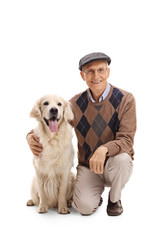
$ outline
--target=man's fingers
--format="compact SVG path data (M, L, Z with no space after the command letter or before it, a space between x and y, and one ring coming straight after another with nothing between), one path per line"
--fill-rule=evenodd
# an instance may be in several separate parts
M89 165L91 172L93 168L92 159L92 158L90 158Z
M43 148L42 144L39 142L40 140L38 136L34 134L34 135L31 136L30 143L32 145L39 146L37 147Z
M32 150L37 152L41 153L43 149L34 145L32 145L31 148Z
M36 152L32 152L33 154L34 155L38 157L40 153Z
M37 144L32 143L31 146L39 148L41 150L43 150L43 148L42 144L39 144L35 143Z
M90 159L90 170L96 173L97 174L103 174L104 168L103 163L100 162L93 159Z
M100 172L100 165L97 161L96 166L96 173L99 174Z
M93 171L93 165L91 163L90 168L90 170Z
M98 161L96 164L96 173L99 174L103 174L103 164L102 163Z
M34 134L28 134L27 139L29 146L32 152L35 156L39 156L39 155L43 150L43 145L38 141L40 140L39 137Z
M102 163L100 166L100 174L103 174L104 169L104 165Z
M96 173L98 172L96 171L100 171L98 169L100 168L98 167L96 159L92 158L90 160L90 170Z
M43 149L43 148L42 144L41 144L33 139L30 141L30 145L33 146L35 146L40 148Z
M38 157L40 153L35 151L32 151L33 155L37 156Z
M95 172L96 174L97 169L96 162L94 159L92 168L93 172Z
M41 141L40 140L38 136L34 135L33 134L33 139L37 142Z
M39 156L39 154L43 151L40 151L36 149L32 148L31 150L34 155Z

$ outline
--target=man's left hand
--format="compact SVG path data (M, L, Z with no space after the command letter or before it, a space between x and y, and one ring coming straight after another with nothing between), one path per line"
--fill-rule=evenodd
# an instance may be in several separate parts
M104 163L106 159L106 155L108 151L109 150L105 147L100 147L96 149L96 150L90 159L89 163L90 167L90 170L96 173L97 174L103 174L104 170Z

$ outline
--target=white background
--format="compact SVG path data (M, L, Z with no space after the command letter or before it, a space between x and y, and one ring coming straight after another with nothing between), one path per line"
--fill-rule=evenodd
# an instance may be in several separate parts
M78 238L91 239L146 239L160 239L159 227L160 205L160 187L159 130L159 88L158 84L160 79L160 49L159 45L160 41L159 26L160 18L158 0L120 0L104 0L95 1L85 0L78 1L68 0L53 1L29 0L25 1L21 0L0 0L0 115L0 144L1 148L0 169L0 216L1 222L0 239L74 239ZM109 55L112 59L109 83L133 93L137 103L137 131L135 139L135 158L133 175L123 191L122 198L124 213L118 217L109 217L106 212L108 189L103 193L104 203L93 215L86 217L80 215L71 209L71 215L59 215L56 210L51 210L46 214L41 215L37 213L35 207L25 207L26 202L30 197L30 186L34 171L32 163L32 156L25 138L28 131L36 126L36 122L29 118L29 113L35 101L42 96L48 93L54 93L69 99L77 93L86 89L86 85L81 79L78 68L79 59L87 53L101 51ZM73 142L76 150L76 140L74 136ZM78 162L75 157L75 167Z

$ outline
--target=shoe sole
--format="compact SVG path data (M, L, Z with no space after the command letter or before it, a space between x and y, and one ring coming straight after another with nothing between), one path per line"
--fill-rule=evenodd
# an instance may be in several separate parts
M118 216L122 214L123 213L123 209L122 212L118 213L108 212L107 210L107 214L110 216Z

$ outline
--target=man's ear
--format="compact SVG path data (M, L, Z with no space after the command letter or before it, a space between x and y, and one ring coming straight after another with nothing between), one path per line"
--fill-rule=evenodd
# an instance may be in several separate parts
M67 101L66 100L64 112L64 117L65 121L69 121L73 120L74 116L71 108L71 103Z
M38 120L41 118L41 113L40 104L41 100L38 100L33 107L30 113L30 117L35 118Z
M80 71L80 74L83 80L85 81L84 74L84 72L82 71Z
M109 78L110 74L110 68L108 66L107 71L107 78Z

